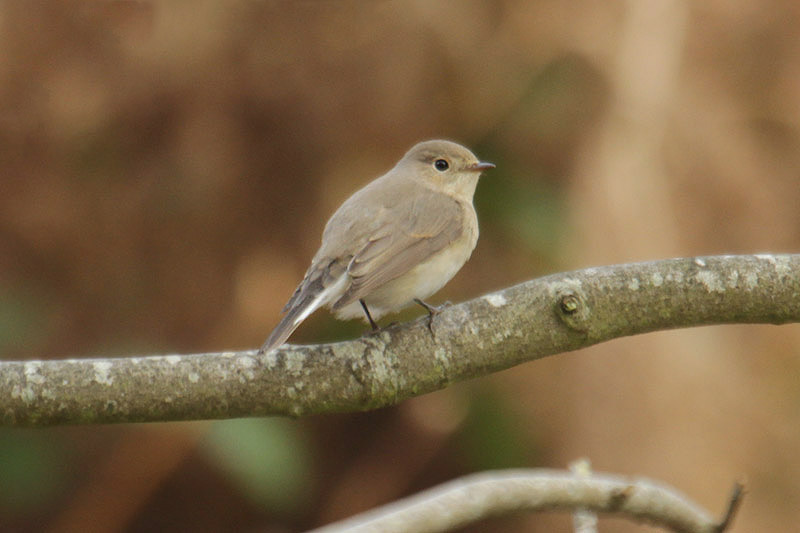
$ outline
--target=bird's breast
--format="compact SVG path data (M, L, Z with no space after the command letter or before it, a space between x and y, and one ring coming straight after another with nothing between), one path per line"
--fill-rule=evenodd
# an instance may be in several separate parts
M413 268L407 273L396 280L399 284L407 284L410 302L415 298L424 299L429 297L443 287L463 266L469 258L475 246L475 241L466 234L424 262Z

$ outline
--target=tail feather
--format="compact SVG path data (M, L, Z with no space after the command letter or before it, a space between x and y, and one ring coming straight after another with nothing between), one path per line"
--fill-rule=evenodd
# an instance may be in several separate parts
M306 298L305 301L295 302L295 306L288 310L286 314L274 329L261 347L258 353L266 353L283 344L308 315L310 315L319 305L313 308L310 304L314 304L316 299Z
M282 345L302 322L312 313L321 307L338 298L342 294L347 277L345 273L332 285L324 289L319 278L311 282L304 281L284 308L285 315L275 328L261 347L259 353L264 354Z

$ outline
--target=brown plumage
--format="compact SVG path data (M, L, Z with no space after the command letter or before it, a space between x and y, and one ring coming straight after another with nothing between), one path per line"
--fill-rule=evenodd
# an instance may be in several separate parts
M330 307L338 319L351 319L363 314L362 301L373 319L404 308L416 299L423 300L440 289L466 262L477 242L478 226L472 200L480 172L495 165L480 162L469 150L453 142L437 140L418 143L388 172L352 195L332 216L324 230L322 244L304 278L283 310L285 315L259 351L266 352L281 345L308 315L323 305Z

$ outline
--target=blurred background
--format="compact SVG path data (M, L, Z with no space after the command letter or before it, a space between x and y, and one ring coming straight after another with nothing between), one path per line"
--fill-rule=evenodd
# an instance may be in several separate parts
M605 264L719 253L797 252L800 241L800 4L789 0L636 1L422 1L6 2L0 4L0 358L11 359L117 356L253 349L263 342L318 246L323 224L345 197L392 166L415 141L441 137L461 141L498 168L484 175L475 194L482 236L470 262L431 302L460 301L549 273ZM0 428L0 531L299 531L333 521L470 472L507 467L564 467L575 458L588 457L597 471L649 476L670 483L715 513L721 512L734 479L746 478L749 492L732 531L791 531L800 517L800 325L715 327L647 334L531 363L374 412L293 420L267 419L24 430ZM292 342L322 342L359 336L366 326L335 321L323 310L296 331ZM570 531L567 515L523 515L487 521L465 531ZM602 531L652 531L606 518Z

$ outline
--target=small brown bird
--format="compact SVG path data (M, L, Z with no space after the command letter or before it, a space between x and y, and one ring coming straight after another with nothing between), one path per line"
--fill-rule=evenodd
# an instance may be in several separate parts
M408 151L395 167L354 194L335 212L325 227L321 245L302 281L284 308L285 315L259 350L264 353L281 345L310 314L322 306L328 306L338 319L351 319L363 315L373 328L377 328L375 320L390 312L398 311L416 301L432 312L433 308L422 301L446 284L468 260L477 243L478 223L472 201L480 173L495 166L491 163L481 162L465 147L443 139L418 143Z

